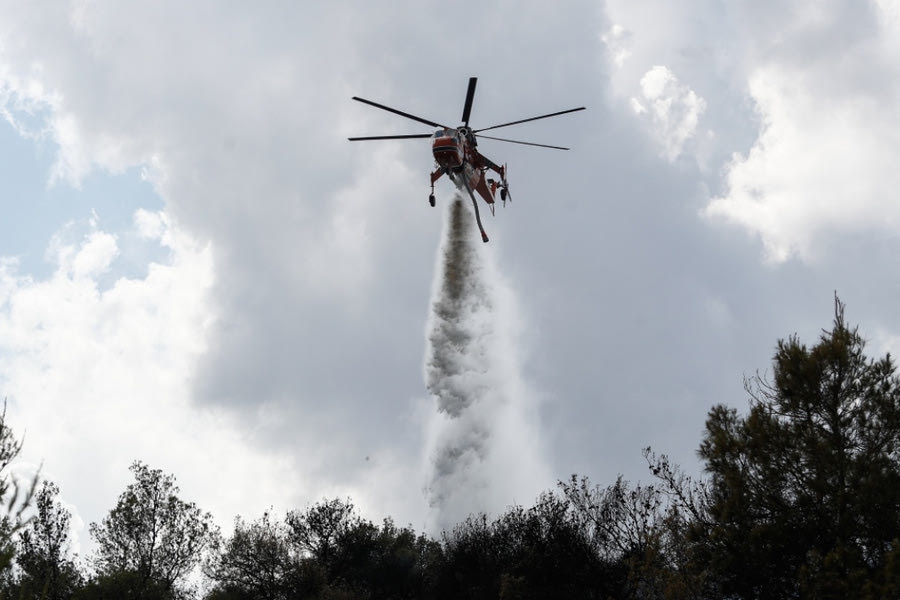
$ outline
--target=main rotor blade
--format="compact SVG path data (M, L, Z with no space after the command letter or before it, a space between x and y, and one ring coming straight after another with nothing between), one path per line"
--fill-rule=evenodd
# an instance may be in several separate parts
M427 138L432 137L432 134L411 134L407 135L398 135L376 136L354 137L347 138L350 141L359 141L378 140L401 139Z
M490 127L474 130L475 134L479 132L508 126L527 122L542 119L556 116L578 111L585 110L585 107L579 107L544 115L520 120L502 124L496 125Z
M534 146L556 149L565 150L569 150L569 148L561 147L550 145L528 142L514 140L481 135L476 134L476 137L511 143Z
M352 99L387 111L434 127L438 127L446 129L449 128L444 125L392 108L369 100L354 96Z
M468 126L474 94L477 82L477 77L470 77L462 117L462 121L467 128Z

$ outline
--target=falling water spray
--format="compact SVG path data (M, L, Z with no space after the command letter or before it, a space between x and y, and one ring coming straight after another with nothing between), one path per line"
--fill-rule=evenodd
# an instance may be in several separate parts
M428 323L424 373L426 386L435 403L427 438L428 480L426 489L434 530L448 529L472 513L495 513L511 504L529 502L551 483L540 439L534 395L522 381L517 333L521 327L511 290L498 275L492 250L481 244L471 215L458 194L449 206L437 262Z

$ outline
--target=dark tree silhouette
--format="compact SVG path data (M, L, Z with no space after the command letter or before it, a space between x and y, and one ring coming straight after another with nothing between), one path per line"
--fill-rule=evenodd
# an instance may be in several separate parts
M290 511L286 517L289 539L301 558L302 574L300 578L304 588L315 591L320 594L327 592L331 595L341 595L353 597L352 578L346 571L347 554L348 550L346 542L351 536L360 538L360 529L371 529L371 524L363 521L355 512L353 504L348 500L341 500L336 498L323 501L308 508L304 511ZM350 545L350 550L355 550L359 545Z
M178 595L183 591L181 585L187 576L200 562L204 553L217 539L217 530L209 513L203 513L194 503L182 501L177 495L179 491L174 478L136 461L130 468L136 479L119 498L117 504L100 524L91 524L90 531L98 546L95 564L101 578L118 585L120 576L126 575L127 582L136 582L139 586L153 587Z
M9 473L9 466L18 456L22 448L22 441L16 438L6 422L6 401L0 414L0 507L6 510L0 517L0 576L7 576L12 563L15 550L15 535L28 523L22 516L30 506L38 484L37 473L30 482L21 482Z
M290 538L300 556L305 575L299 580L307 582L307 589L314 588L309 578L318 575L322 586L320 592L325 595L353 598L389 599L422 598L427 596L429 572L439 553L439 545L407 528L399 528L388 518L380 527L358 516L351 502L333 499L326 500L303 511L291 511L286 518Z
M866 588L877 598L883 586L898 578L888 565L896 563L900 533L900 384L890 355L877 360L864 356L864 342L857 329L846 326L843 304L836 297L833 329L823 332L817 344L809 349L795 336L778 342L771 382L758 375L745 383L750 396L750 413L742 418L734 409L719 405L711 409L699 453L710 477L710 527L698 526L697 547L720 578L723 595L739 598L843 598L860 596Z
M436 593L437 598L487 598L523 599L557 597L576 598L622 597L625 574L619 561L610 561L598 553L589 529L567 499L549 492L541 495L530 510L515 505L492 522L484 515L472 516L443 536L444 556Z
M236 519L233 534L209 560L205 570L209 577L217 582L217 597L225 598L232 597L236 598L245 597L263 600L280 600L290 598L298 585L299 558L288 537L288 532L284 525L272 519L268 512L262 518L249 524L240 519Z
M17 584L17 596L21 598L39 598L45 600L60 600L70 597L81 584L81 574L69 554L69 534L71 515L57 500L59 488L51 482L44 482L35 499L36 515L20 534L16 561L21 571Z

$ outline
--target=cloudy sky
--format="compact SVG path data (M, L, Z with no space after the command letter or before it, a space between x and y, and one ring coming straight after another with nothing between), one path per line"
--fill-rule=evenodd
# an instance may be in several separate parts
M447 208L456 191L445 178L437 184L438 209L428 207L430 152L427 140L350 143L347 136L429 132L425 126L350 100L356 94L442 123L458 122L469 76L480 77L470 122L477 128L583 105L586 111L497 131L511 138L572 147L568 153L483 140L478 148L496 162L507 163L514 202L485 222L491 244L475 247L492 309L466 324L503 333L479 349L513 411L490 411L483 429L493 445L475 504L494 512L513 502L525 503L574 472L600 483L649 477L640 450L649 445L693 471L706 412L714 402L745 407L742 377L767 369L777 339L796 333L809 342L831 321L835 290L877 354L900 347L898 258L900 254L900 4L897 0L753 2L712 1L472 2L393 2L265 3L74 0L0 4L0 392L8 402L8 422L27 437L20 472L40 465L84 525L102 518L129 480L128 465L137 458L177 476L183 492L224 524L338 495L349 496L369 516L434 528L435 451L448 434L427 383Z

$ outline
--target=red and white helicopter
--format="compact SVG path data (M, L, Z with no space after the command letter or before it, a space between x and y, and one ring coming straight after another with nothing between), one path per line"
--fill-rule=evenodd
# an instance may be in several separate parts
M402 135L351 137L349 141L361 141L395 139L432 138L432 152L437 166L431 174L431 193L429 197L430 206L435 206L434 183L445 173L459 187L465 187L472 200L478 225L484 242L489 240L483 228L474 191L479 193L494 214L495 194L499 188L501 201L505 204L507 198L511 199L506 175L507 171L506 165L499 166L478 151L476 137L512 143L563 150L568 148L480 135L480 132L584 110L585 106L477 129L469 128L469 121L477 78L470 77L462 117L462 125L455 129L357 96L352 99L439 129L433 133ZM499 181L484 177L489 169L499 174Z

